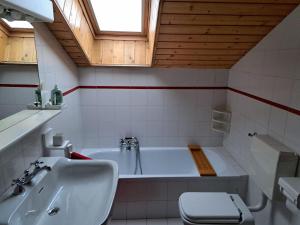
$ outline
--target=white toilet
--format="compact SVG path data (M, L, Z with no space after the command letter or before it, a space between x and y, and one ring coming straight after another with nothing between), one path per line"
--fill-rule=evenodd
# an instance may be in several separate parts
M188 192L182 194L179 199L179 209L181 217L185 225L207 225L212 224L217 225L226 224L237 225L235 224L251 225L255 224L251 211L257 211L263 209L267 200L255 207L247 207L238 194L230 194L222 192ZM252 152L250 174L256 184L270 200L282 198L279 193L278 187L276 185L279 176L295 176L298 159L296 155L289 149L268 136L266 135L253 136L251 151Z
M254 225L254 220L252 214L239 196L235 194L220 193L206 192L188 192L182 194L179 199L179 206L181 217L185 225L210 224L233 224Z

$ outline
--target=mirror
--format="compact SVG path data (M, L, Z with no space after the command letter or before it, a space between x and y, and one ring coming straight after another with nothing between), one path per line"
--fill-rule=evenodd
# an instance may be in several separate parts
M37 60L35 44L34 31L30 23L23 21L17 21L11 22L0 18L0 130L8 127L8 124L12 125L12 121L19 122L22 118L21 114L28 117L35 112L20 113L20 111L26 110L27 105L31 104L35 101L35 97L34 93L40 82L39 81ZM17 115L12 119L11 115Z

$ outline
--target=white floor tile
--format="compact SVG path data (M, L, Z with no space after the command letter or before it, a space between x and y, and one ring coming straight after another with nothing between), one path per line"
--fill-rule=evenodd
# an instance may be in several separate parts
M147 225L167 225L167 219L147 219Z
M145 219L137 219L133 220L127 220L127 221L126 225L146 225L147 224L147 220Z
M111 220L109 224L110 225L126 225L126 220Z
M127 206L127 218L130 219L142 219L146 218L146 203L144 202L129 202Z
M167 221L167 225L183 225L183 223L181 219L182 218L168 218Z

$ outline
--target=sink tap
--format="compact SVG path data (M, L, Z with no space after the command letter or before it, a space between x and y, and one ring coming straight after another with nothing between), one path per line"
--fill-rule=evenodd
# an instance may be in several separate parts
M25 189L23 186L22 180L20 178L18 179L13 180L13 183L10 185L14 186L15 186L15 187L12 194L14 195L18 195L22 193L23 193L23 192Z
M20 178L16 179L13 180L12 185L12 186L16 186L15 187L13 191L13 195L18 195L22 193L25 189L24 186L30 184L31 184L32 180L40 171L44 170L51 171L51 167L47 166L46 165L41 167L40 164L43 164L43 162L37 160L29 165L34 166L34 168L31 173L30 170L25 170L24 172L24 176Z
M30 184L32 180L40 171L44 170L51 171L51 167L47 166L46 165L41 167L40 164L43 164L43 162L36 160L38 161L36 161L30 164L34 166L34 168L32 172L28 171L30 170L25 170L24 172L24 176L21 180L23 184L23 185Z
M124 137L126 138L121 138L120 141L120 150L124 150L124 149L129 151L134 150L138 150L139 148L139 142L137 138L138 137Z

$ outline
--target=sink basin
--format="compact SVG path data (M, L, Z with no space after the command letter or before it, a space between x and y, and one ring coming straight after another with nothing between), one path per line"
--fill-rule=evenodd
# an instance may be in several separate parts
M115 162L108 160L70 160L65 158L53 157L46 157L38 159L53 169L49 172L45 171L40 172L33 180L32 185L25 187L25 192L17 196L11 196L9 192L4 195L0 203L0 225L96 225L106 224L110 214L118 182L118 168Z

